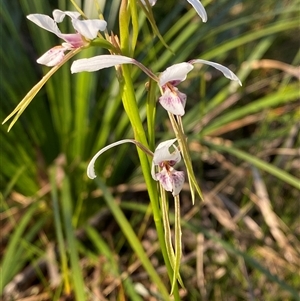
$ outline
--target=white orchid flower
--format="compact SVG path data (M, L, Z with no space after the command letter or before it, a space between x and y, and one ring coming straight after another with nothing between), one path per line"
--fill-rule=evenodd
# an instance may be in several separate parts
M173 166L181 160L181 156L179 150L174 144L177 139L173 139L162 142L158 145L154 152L154 156L153 157L151 173L154 180L159 181L165 190L172 192L174 196L178 195L182 189L185 179L184 172L175 170ZM174 152L170 152L170 147L174 148ZM158 172L155 171L156 167L160 168Z
M103 31L106 29L107 23L102 20L79 20L80 14L81 13L68 11L62 11L57 9L53 11L53 19L47 15L39 14L31 14L27 16L28 19L40 27L48 31L53 33L60 38L66 42L54 47L49 50L36 61L39 63L51 67L55 66L61 62L64 57L64 53L69 50L75 49L83 46L88 45L89 41L96 38L99 30ZM75 28L76 33L65 34L60 31L56 23L62 22L65 16L70 17L74 30Z
M93 157L88 165L87 170L87 174L90 179L96 178L96 175L94 167L96 161L98 157L108 150L118 145L129 143L133 143L141 149L147 154L153 157L152 165L151 174L154 180L159 181L165 190L172 192L174 196L179 194L183 186L184 180L184 172L175 170L173 166L181 160L181 156L179 150L174 144L177 139L168 140L159 144L153 154L150 150L140 143L133 139L124 139L108 145L97 152ZM174 150L171 154L169 150L173 146ZM159 169L158 173L155 171L156 165Z
M74 61L71 67L71 72L74 73L86 71L91 72L118 65L125 64L133 64L142 69L145 73L156 81L157 81L162 91L162 95L159 99L160 104L169 112L178 116L183 116L185 113L186 95L178 90L177 85L186 79L188 73L194 68L194 64L205 64L213 67L222 72L225 77L231 80L236 81L241 85L241 82L237 76L230 70L226 67L214 62L200 59L195 59L188 62L184 62L172 65L162 72L158 77L152 73L149 69L134 59L125 56L117 55L102 55L89 58Z
M204 7L200 1L198 0L187 0L193 7L196 11L198 15L199 15L203 22L206 22L207 20L207 14ZM148 0L149 4L152 6L154 6L156 4L157 0ZM141 2L145 5L146 5L146 1L145 0L141 0Z
M225 67L217 63L205 60L200 59L196 59L190 61L172 65L159 75L159 84L162 89L163 93L159 100L160 104L169 112L175 115L182 116L185 114L186 95L180 92L176 86L180 83L186 79L188 73L194 68L193 64L199 63L209 65L217 69L222 72L225 77L231 80L238 81L240 85L242 85L239 79L232 71Z

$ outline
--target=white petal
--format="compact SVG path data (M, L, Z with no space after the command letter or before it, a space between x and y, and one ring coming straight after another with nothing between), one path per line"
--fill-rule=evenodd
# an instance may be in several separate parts
M99 55L101 56L97 56L86 59L82 59L74 61L71 67L71 71L72 73L76 73L84 71L91 72L118 65L123 64L135 64L135 60L131 58L123 56L117 55Z
M88 165L87 170L87 174L90 179L92 179L96 178L96 176L94 168L95 162L98 157L106 151L115 146L120 145L126 143L131 143L135 144L135 141L130 139L124 139L119 141L118 141L107 146L98 151L94 156Z
M102 31L104 31L105 30L107 25L106 21L102 20L83 20L73 19L72 22L74 29L78 32L83 36L90 40L92 40L96 38L99 30Z
M158 180L166 191L168 191L172 192L173 190L173 181L172 179L165 168L163 168L162 171L156 174L157 181Z
M239 78L230 70L226 67L220 64L213 62L205 60L200 59L196 59L189 62L192 64L199 63L200 63L204 64L209 65L217 69L222 72L225 77L231 80L238 81L238 82L241 86L242 84Z
M55 47L50 49L37 60L37 63L51 67L55 66L61 62L63 60L65 51L68 50L66 47L61 46L57 46Z
M185 113L185 109L184 111L186 100L186 96L185 94L180 92L177 88L173 87L174 91L172 91L168 88L166 88L163 94L159 99L159 101L163 108L169 112L173 114L179 116L183 116Z
M201 18L203 22L206 22L207 20L207 14L205 9L201 2L198 0L187 0L194 8L198 14Z
M71 19L75 19L79 18L81 14L79 12L63 11L62 11L58 9L54 10L52 14L53 14L53 19L54 17L55 22L59 23L63 21L63 20L66 15L70 17Z
M163 72L160 74L159 85L162 86L169 82L174 81L180 81L180 82L185 80L188 73L194 68L192 64L186 62L182 62L184 63L175 64L169 67Z
M184 184L185 179L184 172L182 171L177 171L173 169L169 170L169 171L164 168L160 171L160 172L156 174L156 178L160 183L166 191L171 191L174 196L179 194Z
M155 165L159 165L161 163L165 161L175 161L175 163L179 162L181 160L181 156L179 151L177 147L174 144L174 143L177 139L176 138L174 139L168 140L160 143L156 148L154 152L153 160L153 164ZM170 153L169 149L172 145L175 149L176 150L171 153Z
M60 36L61 33L57 25L53 19L46 15L40 14L31 14L27 16L27 20L28 19L40 27L59 36Z
M154 6L155 5L157 0L148 0L149 4L152 6ZM146 4L145 0L141 0L141 1L145 6Z
M173 185L173 196L178 195L182 189L184 184L185 179L184 172L182 171L178 171L173 169L171 172L172 181Z
M151 173L153 179L157 181L157 179L155 169L155 165L153 160L152 159Z

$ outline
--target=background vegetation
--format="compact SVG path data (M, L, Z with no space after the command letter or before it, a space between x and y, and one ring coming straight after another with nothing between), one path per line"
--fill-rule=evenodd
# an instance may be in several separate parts
M196 58L212 60L230 67L243 82L243 87L238 87L210 68L197 66L180 88L188 95L187 113L184 117L184 125L188 136L195 171L204 193L204 202L198 201L192 206L187 186L182 193L183 258L181 272L187 290L179 290L183 300L299 300L300 236L299 213L299 76L299 1L249 1L220 0L216 1L203 1L208 13L208 22L203 24L187 1L158 1L153 10L159 29L175 55L164 48L154 36L142 12L140 18L141 29L135 57L158 73L174 63ZM6 124L1 127L0 181L1 189L1 268L0 295L7 300L160 300L161 292L149 278L134 251L130 233L134 231L160 277L161 283L169 289L169 281L163 263L149 206L148 197L134 147L125 145L103 155L97 162L96 169L101 181L90 181L86 175L86 166L93 154L102 147L119 139L132 138L132 130L123 109L114 70L110 69L95 73L70 74L70 64L66 64L47 83L8 134ZM1 1L1 82L1 101L0 120L4 119L31 88L49 70L35 63L36 58L60 42L55 36L30 23L25 16L31 13L42 13L50 15L53 9L74 10L71 2L66 0L50 1ZM119 0L99 1L110 29L117 33ZM145 118L145 78L137 68L132 68L141 114ZM168 138L163 136L170 126L166 112L158 105L156 122L157 141ZM89 17L97 17L94 1L75 1ZM105 52L95 48L83 51L79 56L86 57ZM68 24L62 23L62 31L68 32ZM170 203L171 222L173 209Z

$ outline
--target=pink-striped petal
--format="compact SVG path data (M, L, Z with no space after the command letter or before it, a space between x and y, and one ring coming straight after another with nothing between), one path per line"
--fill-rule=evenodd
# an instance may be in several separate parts
M60 63L63 60L64 56L64 52L69 49L68 48L63 46L58 46L54 47L49 50L38 59L37 58L37 63L51 67L55 66Z
M157 173L156 176L157 181L159 181L165 190L168 191L172 192L173 190L173 184L172 179L168 173L168 172L164 167L161 172Z
M186 94L182 93L175 87L174 86L172 90L168 89L170 88L165 88L164 91L163 95L159 98L159 101L163 108L169 112L173 114L178 116L182 116L185 114L185 110L186 98Z
M182 171L173 170L171 173L172 180L173 184L173 194L174 196L179 194L182 189L184 184L185 178L184 172Z
M182 171L177 171L173 169L167 171L164 167L160 172L156 174L156 178L161 184L166 191L171 191L174 196L179 194L183 187L185 179L184 172Z

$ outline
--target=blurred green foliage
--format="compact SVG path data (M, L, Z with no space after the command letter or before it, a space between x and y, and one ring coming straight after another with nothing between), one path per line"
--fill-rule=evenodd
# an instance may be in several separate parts
M187 286L184 300L286 300L297 299L296 287L300 285L296 273L299 256L299 226L296 221L299 217L299 163L296 159L299 146L299 66L299 1L265 1L254 4L250 1L221 0L217 1L203 1L208 13L208 23L202 24L186 1L158 1L153 10L160 31L175 54L168 51L152 33L151 28L141 13L140 34L135 54L137 59L157 73L173 64L195 58L212 60L230 67L244 83L241 89L207 67L196 68L181 87L188 96L187 113L184 117L184 125L191 147L194 168L207 196L214 190L225 203L218 210L207 204L196 204L197 211L190 220L183 220L184 233L193 240L191 250L184 239L186 257L196 248L195 237L203 234L207 243L204 258L204 283L194 280L197 270L196 257L182 265L183 279ZM70 63L66 63L48 82L35 98L8 134L6 123L0 129L1 149L0 158L1 222L4 226L1 246L2 290L17 274L45 257L51 240L60 249L57 264L64 279L53 292L49 289L48 277L36 271L41 284L40 292L47 292L52 300L58 300L60 296L73 292L78 300L90 299L94 297L89 271L97 269L99 255L106 259L102 277L98 284L102 290L106 288L105 277L113 275L117 279L130 265L135 257L123 234L110 217L107 231L103 225L97 233L89 218L107 208L108 192L103 196L98 183L88 180L85 170L89 160L97 150L110 143L133 135L120 98L118 82L113 68L94 73L70 74ZM55 36L30 23L25 16L31 13L42 13L50 15L53 9L74 10L70 1L14 1L2 0L0 16L1 31L0 118L4 119L38 80L47 72L48 68L40 66L34 61L47 50L60 42ZM147 224L147 191L139 188L143 181L135 149L129 144L100 156L96 166L97 173L113 193L137 232ZM261 180L267 188L273 219L269 221L259 204L252 168L260 169ZM141 116L145 124L146 104L145 84L148 79L134 66L132 72ZM134 300L141 300L135 289L134 274L107 296L111 300L124 295ZM109 29L118 34L117 1L102 1L105 19L109 21ZM170 127L166 113L158 104L155 128L158 140L166 138ZM93 1L76 1L89 17L97 16ZM95 47L83 51L78 57L88 57L106 52ZM82 242L74 230L87 227L88 237ZM187 195L183 193L184 213L192 211ZM274 237L274 226L282 235ZM256 225L248 228L247 218ZM140 280L150 290L149 282ZM223 219L231 221L232 229ZM162 274L162 281L166 283L166 275ZM60 29L67 32L68 24ZM105 234L111 240L105 243ZM239 177L234 171L239 168ZM160 259L159 250L155 255ZM212 248L211 243L219 245ZM86 266L82 267L85 258Z

